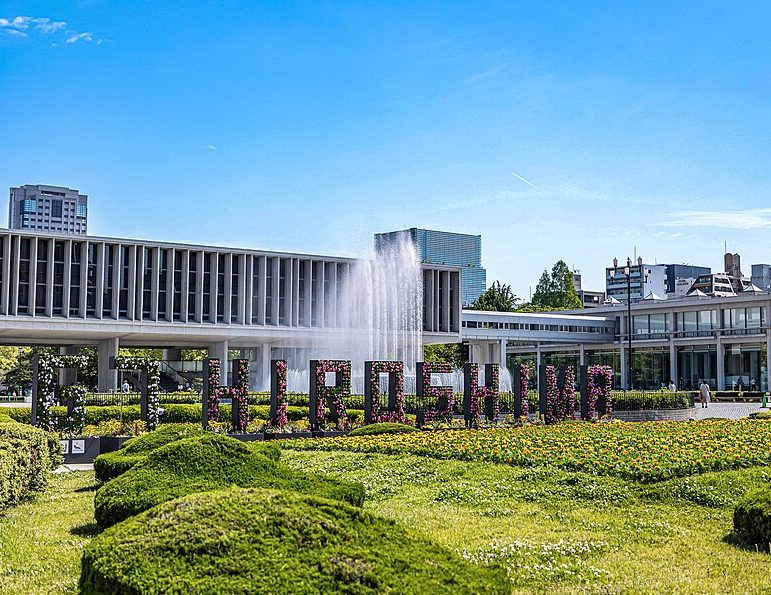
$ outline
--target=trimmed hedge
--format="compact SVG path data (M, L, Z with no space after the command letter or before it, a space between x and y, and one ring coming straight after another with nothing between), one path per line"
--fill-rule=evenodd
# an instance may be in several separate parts
M149 452L174 441L203 434L204 430L199 427L179 424L171 424L129 440L117 451L99 455L94 461L94 469L96 478L100 481L105 482L125 472L139 462L145 459Z
M45 431L12 421L5 421L10 416L4 415L0 423L0 510L16 504L36 491L41 491L46 487L49 472L61 462L61 446L57 440L52 439Z
M360 427L355 429L348 434L351 436L375 435L379 434L390 434L409 433L420 432L421 430L415 427L409 425L397 423L383 422L385 423L376 423Z
M632 392L627 393L619 392L614 392L612 396L612 405L614 411L633 411L659 409L688 409L692 407L690 393L686 392L657 391L655 392L638 393Z
M295 471L261 454L254 446L250 447L239 441L222 435L208 433L203 436L176 441L157 448L123 474L102 485L97 491L95 498L95 517L100 526L107 527L159 504L192 493L220 489L234 485L246 487L256 486L297 491L343 501L360 506L364 499L364 488L359 484L313 476Z
M356 507L316 497L281 491L236 488L228 490L194 494L166 503L107 530L87 544L82 560L80 594L89 595L108 593L127 595L173 593L261 594L311 594L326 593L365 594L385 593L440 594L473 594L510 593L511 584L500 566L480 567L390 521L379 518Z
M747 493L737 505L734 511L734 532L743 540L753 544L761 545L767 550L771 545L771 490L766 488Z
M149 453L162 446L178 440L204 435L206 431L194 425L176 424L168 424L154 431L129 440L117 451L99 455L94 462L95 477L100 481L105 482L122 474L138 463L146 458ZM251 442L246 444L252 451L263 455L274 461L279 461L281 449L275 443Z
M86 407L86 425L97 425L104 422L122 419L126 421L135 421L140 419L140 405L127 405L122 408L115 406L98 406ZM168 404L162 406L164 412L160 420L161 424L200 424L202 404ZM50 408L50 414L55 421L56 429L67 430L66 417L66 407L55 406ZM265 405L249 406L249 420L268 420L270 415L270 407ZM287 416L290 421L308 420L309 415L308 407L288 406ZM29 408L8 408L9 414L14 420L24 423L30 424L31 412ZM354 423L363 422L364 416L363 410L349 409L347 413L349 420ZM220 405L220 419L225 421L230 419L231 409L229 405Z

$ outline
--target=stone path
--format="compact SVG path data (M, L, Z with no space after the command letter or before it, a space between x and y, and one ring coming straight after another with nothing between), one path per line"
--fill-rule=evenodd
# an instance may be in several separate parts
M94 467L93 464L65 464L58 467L53 473L65 473L75 471L92 471Z
M739 419L747 416L751 413L762 410L759 403L710 403L707 408L702 408L700 403L697 402L695 408L692 413L692 417L696 419L703 419L711 417L730 419Z

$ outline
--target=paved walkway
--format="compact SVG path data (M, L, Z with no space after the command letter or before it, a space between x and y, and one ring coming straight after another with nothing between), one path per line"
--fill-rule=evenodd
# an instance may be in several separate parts
M730 419L739 419L747 416L751 413L762 410L759 403L710 403L707 408L702 408L701 404L697 402L695 408L692 413L692 417L696 419L703 419L711 417Z
M65 464L58 467L53 473L65 473L75 471L92 471L94 467L93 464Z

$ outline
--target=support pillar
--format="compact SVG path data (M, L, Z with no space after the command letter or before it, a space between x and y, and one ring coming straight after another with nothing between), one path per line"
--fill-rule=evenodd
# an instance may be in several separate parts
M623 343L620 346L620 379L621 387L625 389L629 388L628 377L629 372L628 367L627 349Z
M678 365L677 356L677 349L675 343L670 339L670 378L677 386L680 390L679 381Z
M585 366L586 364L586 356L584 344L580 344L579 347L579 365L581 366Z
M725 357L724 348L721 337L718 334L716 348L716 382L718 391L725 391L725 376L724 371Z
M168 348L163 350L162 356L164 361L180 361L182 358L181 354L182 348Z
M119 338L100 341L97 346L98 362L98 387L100 392L108 392L117 390L117 370L110 369L109 364L111 357L117 357L119 349Z
M499 362L501 370L507 369L507 339L501 339L499 345Z
M229 371L230 373L228 358L228 341L223 341L211 344L207 348L207 356L210 358L217 358L220 362L220 369L221 377L220 384L223 386L230 386Z
M77 384L77 370L73 369L59 369L59 386L72 385ZM77 346L68 346L66 347L59 347L59 355L77 355L81 349Z
M260 390L270 390L271 374L271 344L263 344L260 350Z
M765 363L766 377L766 382L764 387L762 381L762 375L761 378L761 390L766 391L771 390L770 386L771 384L771 367L769 364L771 361L771 329L766 329L766 359Z

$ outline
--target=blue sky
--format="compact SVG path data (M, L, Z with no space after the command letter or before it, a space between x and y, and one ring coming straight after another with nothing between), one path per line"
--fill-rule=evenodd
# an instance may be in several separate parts
M306 252L357 255L371 249L372 233L414 226L481 234L489 282L500 278L525 298L543 270L559 258L583 271L585 288L602 288L603 267L636 251L649 262L687 262L720 268L724 244L742 254L745 272L753 262L771 262L771 2L359 2L82 2L0 2L0 187L41 182L75 187L90 195L90 233Z

